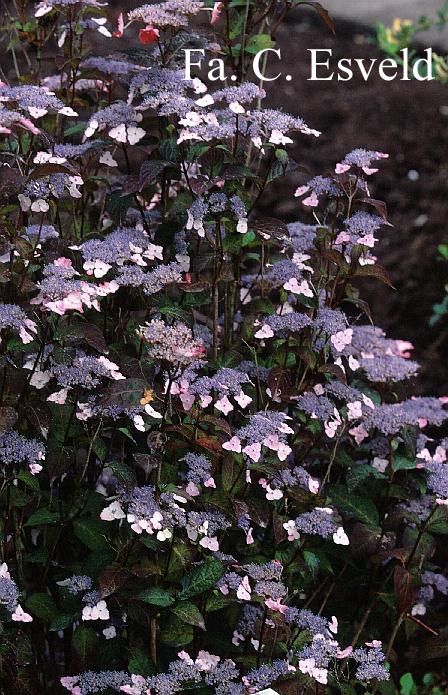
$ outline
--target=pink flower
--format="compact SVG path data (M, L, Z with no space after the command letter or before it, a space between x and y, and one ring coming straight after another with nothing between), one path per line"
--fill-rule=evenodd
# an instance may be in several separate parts
M354 401L356 402L349 403L347 404L348 414L348 420L354 420L359 418L362 417L362 405L360 401Z
M337 352L342 352L345 348L347 346L351 344L353 336L353 329L345 329L344 331L340 331L335 334L331 336L331 342Z
M278 489L273 489L268 485L266 488L266 499L270 501L275 501L279 500L283 498L283 494L282 490Z
M319 200L317 194L313 191L310 196L305 199L302 201L304 206L311 207L317 207L319 203Z
M283 528L284 528L288 535L288 541L292 542L299 539L300 535L298 531L295 523L293 519L283 524Z
M349 545L349 540L343 528L344 527L338 527L337 531L335 533L334 532L332 537L335 544L342 545Z
M190 410L194 403L195 398L194 395L187 392L183 392L185 393L180 393L180 399L182 403L182 405L185 411L186 411Z
M350 242L350 235L345 231L341 231L343 232L340 232L335 240L335 244L337 245L341 245L341 244Z
M221 412L225 415L226 415L233 410L234 410L234 406L232 404L229 400L227 396L223 396L221 399L215 402L215 408Z
M210 654L208 651L200 650L197 657L195 661L196 666L197 666L203 671L208 671L215 668L218 664L220 660L220 657L215 655Z
M277 455L279 460L283 462L284 461L285 461L291 452L291 448L287 445L281 442L277 450Z
M329 620L328 628L333 634L337 634L338 630L338 621L336 617L334 616L333 615L330 622Z
M237 597L241 600L247 601L251 600L251 588L248 576L244 576L244 577L237 590Z
M193 660L190 656L186 651L183 650L178 653L178 658L183 661L191 665L195 662Z
M302 673L307 674L313 677L318 682L325 685L328 681L328 671L323 668L316 668L316 663L314 658L307 658L309 659L299 660L299 669Z
M313 494L318 494L320 485L318 480L314 479L310 476L308 482L308 487L309 491Z
M143 29L139 29L139 40L141 44L147 45L152 44L156 42L160 35L160 30L152 26L148 26Z
M23 611L22 607L18 604L14 612L11 616L12 620L16 622L24 622L28 623L33 621L32 616L27 613Z
M292 278L285 283L284 282L283 288L288 291L292 292L293 294L302 295L309 297L313 297L313 293L310 287L308 282L304 279L300 284L296 278Z
M124 24L123 13L120 13L117 19L117 30L113 32L112 36L115 38L120 38L123 36L124 30Z
M65 388L59 391L55 392L49 396L47 397L47 401L56 403L61 405L65 404L68 394L68 390L69 389Z
M236 396L235 397L235 401L239 404L242 409L244 409L252 402L252 398L248 396L242 391L240 391L240 393Z
M258 441L254 443L245 447L244 447L243 451L252 461L256 463L259 461L261 454L261 445Z
M54 261L54 265L58 267L72 268L72 261L69 259L65 257L60 257Z
M81 690L76 684L78 681L78 677L70 677L66 676L61 678L60 682L63 687L70 691L71 695L81 695Z
M30 465L29 463L29 468L30 472L33 476L38 474L42 471L43 467L39 464L35 463L31 463Z
M207 395L205 395L200 397L200 404L202 408L207 408L213 400L211 396Z
M340 174L346 173L350 168L350 165L345 164L341 163L337 163L335 170L335 173Z
M223 2L215 2L212 12L211 17L211 24L214 25L218 22L223 6Z
M32 134L36 135L40 135L40 130L35 126L31 120L25 117L20 117L19 122L25 129L29 130Z
M216 552L219 550L219 543L217 537L208 537L206 536L200 540L199 545L211 551Z
M364 425L360 425L348 431L353 437L358 445L362 443L362 441L368 437L368 433L364 427L362 426Z
M336 433L338 428L342 423L340 415L336 408L334 408L334 415L333 419L324 422L324 427L326 435L330 438L334 437Z
M196 484L194 482L190 481L187 486L186 489L187 495L188 493L191 497L195 497L200 495L200 491Z
M241 440L236 436L234 436L228 441L223 444L222 447L225 450L237 453L241 453L242 450L241 445Z
M266 339L270 338L274 336L274 333L270 326L266 324L264 324L254 335L255 338L260 339Z
M271 598L270 598L265 601L265 605L269 608L274 611L280 612L281 614L285 614L288 608L288 606L284 604L282 604L280 600L275 600Z

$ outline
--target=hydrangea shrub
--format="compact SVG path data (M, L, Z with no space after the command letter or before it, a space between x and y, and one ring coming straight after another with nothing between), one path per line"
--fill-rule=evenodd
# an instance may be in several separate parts
M448 417L445 398L415 397L407 384L418 371L410 342L389 338L375 325L360 292L365 278L391 284L374 251L380 235L393 233L384 202L374 199L374 178L387 163L387 154L360 148L343 156L327 173L306 179L287 149L297 139L320 135L297 116L263 107L264 87L246 79L252 54L272 44L276 29L293 5L314 5L331 27L331 20L318 3L172 0L138 7L120 16L96 0L44 0L15 6L18 14L5 22L13 68L0 85L1 362L0 445L1 479L0 598L1 610L0 685L2 692L161 695L190 691L223 695L278 693L393 694L407 666L408 644L435 639L433 608L448 594L448 580L443 573L443 537L448 531L448 441L439 430ZM287 173L296 175L296 188L283 193L297 198L297 222L259 217L256 205L267 187ZM184 80L183 49L200 47L228 58L228 83L209 84L199 76Z

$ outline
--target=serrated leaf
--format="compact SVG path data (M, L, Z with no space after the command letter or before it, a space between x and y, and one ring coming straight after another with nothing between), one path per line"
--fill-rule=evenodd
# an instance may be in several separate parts
M39 592L28 597L25 604L27 608L33 616L45 620L52 620L58 615L58 610L52 598L47 593Z
M39 433L39 434L45 438L47 437L49 428L50 428L52 415L50 409L46 403L30 400L24 407L24 415L31 424Z
M348 472L346 478L348 490L351 492L367 479L371 477L378 479L384 479L385 475L381 473L371 465L367 464L360 464L352 467Z
M63 630L67 628L72 624L74 620L74 616L66 614L62 614L54 618L51 622L49 627L49 631L53 632L57 632Z
M140 171L138 182L138 190L142 190L146 186L148 186L154 183L158 180L160 174L170 163L165 161L157 160L148 160L143 162L141 166Z
M336 486L330 491L329 496L332 502L342 513L348 516L353 517L371 527L377 527L379 524L379 517L378 512L374 504L369 498L358 495L352 495L342 486Z
M317 576L320 568L320 564L319 557L314 553L310 551L305 550L303 553L303 557L305 562L313 577Z
M400 470L411 470L416 468L416 465L415 461L409 459L403 456L395 454L392 460L392 468L394 472Z
M128 574L125 569L118 567L109 567L104 570L100 577L99 582L101 597L104 598L114 593L121 588L126 581Z
M149 604L154 605L161 607L166 607L170 606L174 603L174 599L172 595L165 589L161 587L152 587L141 592L137 595L137 599L144 602Z
M50 175L57 174L67 174L73 176L76 172L74 169L60 164L50 163L45 163L47 164L42 164L35 167L29 176L29 180L35 180L43 178Z
M38 492L40 489L39 481L37 477L32 475L28 470L20 470L16 478L21 481L31 490Z
M109 545L105 537L106 525L97 519L81 519L75 521L73 525L75 536L88 548L93 551L103 550L109 547Z
M176 620L169 623L160 633L160 642L171 647L178 647L186 645L192 642L194 635L193 627L179 620Z
M90 654L94 653L97 647L98 638L94 629L88 626L80 625L73 634L72 643L74 649L80 658L82 662L85 662Z
M141 649L137 649L132 655L129 660L128 665L128 670L130 673L134 673L138 674L142 676L149 676L155 674L155 667L153 663L149 658L147 654Z
M191 570L188 574L181 579L181 583L182 589L178 596L180 600L184 600L196 595L203 593L216 585L216 583L224 573L224 566L222 562L214 558L210 558Z
M57 512L53 512L47 509L39 509L32 514L24 525L28 527L32 526L36 526L48 524L50 525L59 523L60 519L60 514Z
M395 289L391 282L390 278L385 268L380 265L376 263L373 265L357 266L355 271L353 274L354 277L371 277L377 279L387 285L393 289Z
M171 612L175 615L182 621L188 624L206 630L204 618L195 604L188 601L182 601L171 608Z
M230 605L235 602L233 600L220 594L212 594L207 600L205 610L206 613L209 613L220 610L225 608L228 609Z
M138 405L147 385L143 379L129 378L128 379L116 381L104 391L104 393L100 400L100 405L117 405L128 408Z
M395 593L398 599L398 605L400 613L410 610L415 601L417 590L415 577L404 567L400 565L396 565L394 572L394 583Z

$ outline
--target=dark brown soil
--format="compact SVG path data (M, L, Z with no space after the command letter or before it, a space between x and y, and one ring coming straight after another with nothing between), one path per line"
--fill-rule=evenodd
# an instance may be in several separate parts
M377 48L359 28L345 24L338 26L337 36L333 37L322 23L308 15L298 14L279 31L278 40L283 53L281 67L284 76L289 72L294 78L289 84L283 77L267 87L270 104L301 115L311 127L323 131L320 139L301 137L293 154L296 160L310 168L313 175L328 170L350 150L360 147L388 152L391 158L381 165L381 173L372 178L371 196L386 200L393 229L386 229L378 249L379 259L389 272L396 291L367 279L364 285L376 324L384 328L392 336L410 340L415 344L417 358L424 366L416 388L426 393L448 394L448 375L446 360L448 345L448 320L433 328L428 325L432 305L442 298L444 285L448 280L448 264L436 261L438 244L448 242L448 84L397 81L386 83L376 76L366 83L360 78L345 83L306 81L310 74L310 59L306 49L332 47L334 59L379 57ZM295 173L284 182L273 186L263 205L263 212L290 220L300 218L312 222L312 217L293 196L295 188L305 176ZM410 180L409 171L418 173L418 180Z

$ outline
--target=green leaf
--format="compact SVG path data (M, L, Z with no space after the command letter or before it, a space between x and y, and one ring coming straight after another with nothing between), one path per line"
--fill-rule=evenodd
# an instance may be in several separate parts
M88 548L93 551L103 550L109 547L105 534L106 526L100 520L94 519L81 519L75 521L73 525L75 536Z
M198 566L193 568L190 572L181 579L181 583L182 589L178 596L180 600L184 600L196 595L204 592L212 588L224 573L224 566L222 562L214 558L210 558Z
M123 221L126 215L127 210L133 204L133 196L127 195L122 196L119 191L114 192L108 195L106 208L109 213L115 222L119 223Z
M193 626L206 630L204 618L194 603L187 601L182 601L174 606L171 610L172 613L178 617L181 621Z
M20 470L16 478L21 481L31 490L38 492L40 489L39 481L37 477L32 475L29 471L25 470Z
M303 553L304 560L313 577L317 576L320 568L320 562L318 556L314 553L310 551L305 550Z
M346 477L348 490L351 492L367 479L371 477L378 479L384 479L385 475L381 473L371 465L367 464L359 464L349 470Z
M348 684L340 684L339 686L341 695L356 695L356 691L355 689L352 685Z
M111 405L129 408L140 404L140 400L147 385L143 379L133 378L128 378L128 379L116 381L105 390L101 399L101 405Z
M234 602L234 600L217 593L212 595L208 598L206 603L205 612L208 613L224 609L224 608L228 609Z
M441 506L434 512L428 525L427 526L427 531L434 534L439 535L448 535L448 512L447 507Z
M167 162L176 162L180 161L181 155L181 151L175 139L165 139L160 142L159 146L159 150L164 160L167 160Z
M162 607L166 607L171 605L174 603L174 599L169 592L161 587L153 587L139 593L137 596L138 599L146 603Z
M393 455L392 465L393 471L415 469L416 467L415 461L413 461L401 455Z
M53 512L48 509L42 508L44 509L39 509L31 515L25 524L27 527L31 526L35 526L49 524L57 524L60 520L60 516L58 512Z
M22 490L17 487L11 487L7 490L5 489L2 494L2 498L5 499L8 495L10 505L14 507L21 508L26 507L30 503L31 499L30 495L25 494L23 490Z
M378 512L373 502L368 498L357 495L352 495L341 485L337 485L328 493L332 503L344 514L348 516L353 517L369 526L377 527L379 524L379 517Z
M186 624L178 620L176 620L169 623L161 632L160 637L160 642L169 646L176 647L182 646L191 643L194 637L194 632L192 626Z
M408 673L404 674L400 679L400 695L413 695L417 692L416 688L412 674L408 672Z
M30 595L25 604L28 610L30 611L32 615L43 620L52 620L58 615L58 610L52 598L46 593L41 592Z
M49 627L49 631L57 632L65 629L69 627L73 622L74 616L66 614L61 614L52 620Z
M256 54L260 51L265 49L274 47L275 43L269 34L259 34L251 37L248 41L245 47L245 52L252 54Z
M82 661L85 662L88 656L96 650L98 639L95 631L93 628L82 625L80 625L76 630L73 636L72 643L74 649Z
M137 673L143 676L149 676L155 674L155 668L153 663L142 649L137 649L132 655L129 660L128 665L128 671L131 673Z

